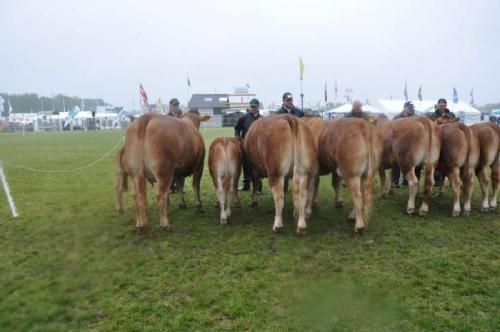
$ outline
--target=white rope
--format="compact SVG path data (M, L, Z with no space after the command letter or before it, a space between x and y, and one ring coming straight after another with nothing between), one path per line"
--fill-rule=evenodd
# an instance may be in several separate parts
M34 172L45 173L70 173L79 171L93 166L102 161L106 158L118 147L124 142L124 136L111 150L107 152L102 156L94 161L88 164L72 169L54 170L39 169L25 166L23 165L19 165L4 161L0 161L0 166L3 162L3 164L11 167L16 168L22 169Z
M17 219L18 215L16 208L10 189L2 166L0 162L0 178L10 207L13 217Z

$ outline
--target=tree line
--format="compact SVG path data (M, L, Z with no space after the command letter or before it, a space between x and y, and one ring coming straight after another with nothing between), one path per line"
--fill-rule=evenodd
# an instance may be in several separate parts
M77 96L67 96L62 94L58 94L52 97L40 96L35 93L14 94L0 93L0 97L4 98L4 102L0 110L3 116L6 116L9 108L9 100L14 113L20 113L41 112L43 106L43 111L50 112L59 112L68 111L76 106L81 107L82 103L82 98ZM105 106L110 105L100 98L83 98L83 101L86 111L95 111L97 106Z

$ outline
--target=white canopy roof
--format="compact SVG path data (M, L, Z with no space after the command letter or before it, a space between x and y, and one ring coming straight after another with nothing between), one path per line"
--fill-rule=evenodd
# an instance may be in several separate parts
M326 112L324 113L330 113L343 114L351 112L352 108L352 103L347 103L343 105L333 109ZM371 105L367 104L366 104L362 106L363 111L375 114L384 113L381 110Z

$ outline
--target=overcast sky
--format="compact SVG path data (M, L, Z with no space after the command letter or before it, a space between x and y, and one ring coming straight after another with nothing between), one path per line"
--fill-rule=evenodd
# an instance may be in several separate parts
M340 100L346 88L354 89L354 98L373 100L377 98L403 98L404 83L407 78L410 99L417 99L418 88L422 83L424 99L443 97L451 99L453 85L457 88L460 98L468 102L470 90L474 87L476 103L500 101L500 0L452 1L388 1L276 1L272 0L228 1L183 1L65 0L0 0L0 91L11 93L34 92L44 95L61 93L86 97L100 97L116 105L132 106L133 101L138 104L138 86L141 81L152 103L160 96L164 102L176 95L184 104L189 94L186 82L188 73L192 83L191 93L232 92L233 87L249 84L266 105L274 101L280 103L282 92L291 91L297 98L300 92L298 59L301 55L305 64L304 85L305 103L315 103L323 98L325 81L328 81L329 100L334 98L333 87L337 79Z

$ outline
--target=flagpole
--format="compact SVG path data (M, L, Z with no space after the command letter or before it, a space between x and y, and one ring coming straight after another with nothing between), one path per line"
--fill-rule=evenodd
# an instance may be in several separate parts
M303 112L304 107L303 102L304 95L303 92L303 87L302 83L303 79L300 79L300 90L301 94L300 92L301 102L301 109Z

